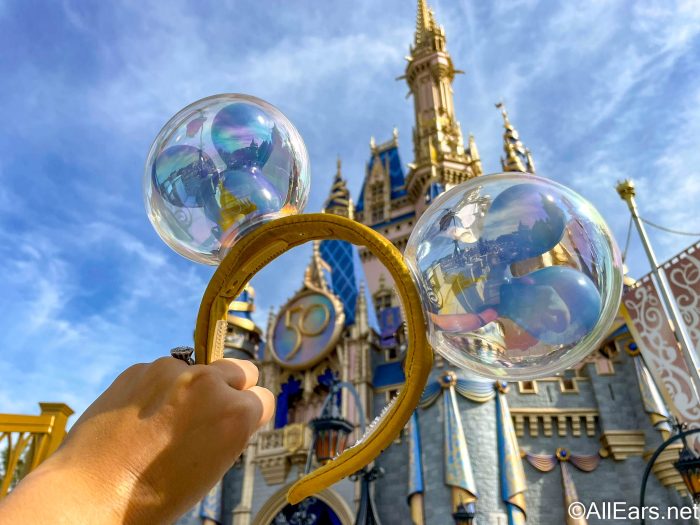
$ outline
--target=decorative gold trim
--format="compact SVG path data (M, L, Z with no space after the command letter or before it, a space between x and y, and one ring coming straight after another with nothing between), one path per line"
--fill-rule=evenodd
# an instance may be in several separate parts
M229 314L227 318L228 322L233 325L243 329L250 332L255 332L262 335L262 330L251 320Z
M640 430L607 430L601 435L600 440L602 445L601 456L606 457L610 456L617 461L623 460L630 456L642 456L644 452L645 438L644 432Z
M591 408L515 408L511 407L510 411L517 437L523 437L525 433L525 424L528 423L529 434L533 437L538 437L541 422L544 436L551 438L554 434L554 426L559 437L566 437L571 427L571 434L575 437L580 437L583 431L590 437L594 437L596 433L596 422L599 416L598 410Z
M246 301L233 301L229 306L229 311L246 312L250 312L255 311L254 305Z
M507 394L510 388L508 382L504 381L495 381L494 385L497 391L502 394Z
M438 382L443 389L448 388L455 385L457 381L457 374L453 371L446 371L445 373L441 374L437 377Z
M563 447L560 447L556 449L555 454L558 460L561 461L568 462L570 458L571 454L569 450Z
M687 495L687 489L682 477L673 464L678 461L679 453L682 447L681 443L674 443L668 447L660 454L652 468L652 471L661 484L666 487L670 487L678 491L681 496ZM652 449L644 452L643 458L646 463L653 453Z
M630 340L625 346L625 350L628 355L634 357L640 355L641 355L641 348L636 344L634 340ZM630 345L635 344L636 348L632 349Z

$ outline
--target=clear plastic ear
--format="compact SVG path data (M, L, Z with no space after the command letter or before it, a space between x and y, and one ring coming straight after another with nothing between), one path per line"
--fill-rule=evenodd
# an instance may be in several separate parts
M516 380L552 375L574 365L594 349L610 328L619 306L622 287L622 265L618 250L609 229L597 211L584 198L560 184L527 173L481 176L454 187L437 198L421 217L410 236L404 256L418 286L428 327L429 340L434 349L455 365L490 378Z
M294 125L276 108L263 100L240 94L222 94L200 100L179 111L161 130L152 145L146 162L143 184L146 208L152 224L166 244L183 256L197 262L218 265L234 243L253 228L277 218L301 212L307 203L310 186L310 170L306 147Z

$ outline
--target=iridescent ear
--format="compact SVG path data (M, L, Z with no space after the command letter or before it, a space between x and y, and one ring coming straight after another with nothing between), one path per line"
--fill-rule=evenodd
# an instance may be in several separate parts
M404 365L405 383L397 396L357 443L333 460L297 481L288 492L288 500L294 504L356 472L371 462L392 443L407 423L421 396L431 369L433 356L426 338L426 324L418 291L399 251L385 238L373 230L350 219L330 214L290 215L265 224L243 236L233 246L211 279L201 302L195 333L195 355L197 364L207 364L222 357L228 305L240 294L248 281L262 268L275 258L292 248L312 240L339 239L367 248L387 269L393 278L396 291L400 297L406 322L408 342Z

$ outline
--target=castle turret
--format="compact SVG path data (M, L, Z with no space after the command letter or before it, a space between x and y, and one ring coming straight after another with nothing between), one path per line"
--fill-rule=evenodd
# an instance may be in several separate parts
M228 326L224 353L225 357L230 357L257 361L262 340L262 331L255 323L252 318L252 314L255 310L254 300L255 292L252 286L248 284L240 296L229 305L228 316Z
M349 218L353 218L354 214L354 208L345 179L343 179L341 169L341 158L337 159L337 170L332 184L330 193L324 204L323 209L325 213L330 213L343 216Z
M404 76L414 100L415 124L413 132L414 160L407 178L406 188L416 206L419 215L425 207L422 197L431 191L430 187L436 183L444 189L480 174L480 163L475 166L469 153L476 150L475 144L470 144L469 150L465 149L460 125L455 116L452 85L455 75L463 72L455 69L450 55L447 51L444 28L436 23L434 14L424 0L419 0L415 34Z
M346 325L352 325L355 321L355 307L358 295L357 283L355 277L355 272L353 248L350 243L338 240L323 240L318 247L320 255L330 268L330 277L333 293L340 299L343 304ZM329 195L324 204L324 212L343 216L352 219L355 215L353 203L345 180L342 176L340 157L338 158L336 171Z
M500 158L503 171L525 172L535 174L535 165L530 151L521 142L517 131L509 120L507 112L504 104L501 102L495 106L501 110L503 118L505 131L503 136L505 157Z

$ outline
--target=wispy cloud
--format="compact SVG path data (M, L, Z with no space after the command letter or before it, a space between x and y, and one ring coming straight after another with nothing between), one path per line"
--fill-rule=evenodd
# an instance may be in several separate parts
M310 152L314 179L308 211L317 211L328 193L337 154L343 157L344 173L355 197L364 177L369 137L388 138L394 125L399 127L402 160L411 161L412 100L405 100L406 83L394 79L403 72L415 21L414 4L397 0L340 5L314 2L275 3L275 12L257 2L143 2L122 4L64 2L42 5L40 13L30 4L0 2L0 46L13 52L0 55L0 86L5 124L0 149L0 340L3 350L0 411L32 412L39 400L65 400L80 411L125 365L152 359L191 339L198 302L212 270L192 264L166 249L147 222L140 194L140 180L148 145L165 121L186 103L216 92L249 92L277 104L300 129ZM492 103L503 99L527 146L533 151L540 173L575 187L597 205L622 240L629 216L613 189L616 179L632 176L637 180L641 210L652 220L673 227L700 230L694 211L700 192L700 153L694 142L700 131L699 50L700 12L692 1L562 3L549 1L487 2L434 0L437 19L444 24L455 65L467 71L455 80L455 103L464 134L474 133L487 171L499 171L503 125ZM256 279L259 323L299 287L311 251L306 245L269 266ZM691 239L654 235L661 260L671 256ZM633 244L629 261L634 276L647 270L638 244Z

